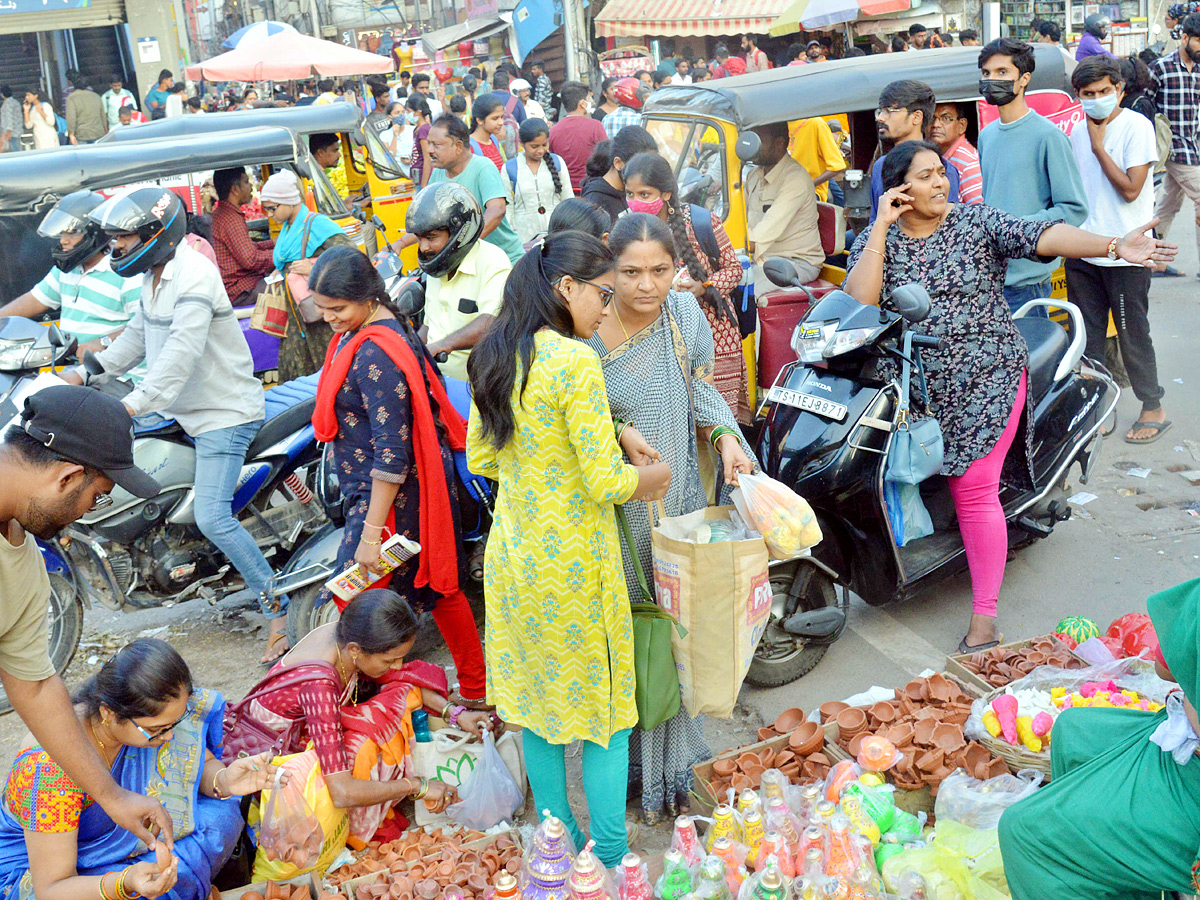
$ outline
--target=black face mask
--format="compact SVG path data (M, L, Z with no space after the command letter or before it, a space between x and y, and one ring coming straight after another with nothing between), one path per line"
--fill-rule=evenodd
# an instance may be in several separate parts
M1015 82L1010 80L982 79L979 82L979 88L982 98L990 105L1002 106L1011 103L1016 97Z

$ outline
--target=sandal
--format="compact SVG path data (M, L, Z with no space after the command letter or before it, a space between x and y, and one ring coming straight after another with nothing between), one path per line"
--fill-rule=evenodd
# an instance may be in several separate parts
M467 563L468 573L471 580L478 583L483 583L485 575L485 564L486 542L481 540L476 543L469 554Z
M291 649L290 644L286 644L278 653L271 655L276 646L281 640L287 642L287 635L285 631L269 636L264 659L260 660L260 664L268 667L272 665L285 655Z
M1132 444L1149 444L1158 440L1172 425L1172 421L1168 420L1161 423L1157 422L1137 420L1131 427L1129 431L1135 431L1143 429L1153 429L1154 433L1151 436L1142 438L1131 438L1128 433L1124 437L1124 442Z
M958 647L959 654L971 654L993 648L999 645L1003 640L1004 636L1001 633L996 640L975 645L968 644L965 635Z

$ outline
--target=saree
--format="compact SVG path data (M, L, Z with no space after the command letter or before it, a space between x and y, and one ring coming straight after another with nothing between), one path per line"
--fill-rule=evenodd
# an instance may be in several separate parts
M110 770L116 782L127 789L159 800L174 822L174 855L179 859L177 884L164 896L176 900L204 900L210 891L212 879L231 856L244 825L237 798L218 800L198 793L207 750L220 758L224 699L215 691L197 690L189 702L185 718L176 725L171 740L160 747L122 747ZM71 830L40 827L45 821L43 813L52 807L56 790L64 787L39 778L18 777L28 753L40 756L48 764L37 768L38 775L57 770L39 746L34 746L17 757L0 810L0 897L4 900L33 900L33 890L22 820L36 820L40 830ZM84 796L82 813L78 820L78 875L102 875L141 861L154 862L155 854L130 832L116 825L99 805Z
M257 721L282 733L297 719L305 719L304 741L311 740L318 754L318 766L332 772L330 760L340 758L339 748L330 745L335 741L340 742L353 777L362 780L390 781L413 776L412 747L414 739L412 712L422 707L422 687L446 695L449 683L441 667L415 660L375 681L361 683L356 673L339 697L331 693L304 699L307 712L301 706L302 686L270 693L253 702L253 712ZM394 800L370 806L348 809L348 846L361 850L393 813ZM330 665L322 662L302 662L289 667L295 673L311 667L315 681L327 683L325 674ZM366 689L374 692L367 700L352 702L358 691ZM394 825L401 831L408 823L397 812Z
M610 351L597 335L587 341L600 355L612 415L635 426L670 466L673 478L663 502L667 516L678 516L709 505L701 474L696 428L723 424L741 435L729 406L711 382L715 349L711 329L695 298L690 293L670 292L658 320ZM711 757L700 718L692 719L683 707L677 715L650 731L634 729L630 739L630 783L641 785L642 810L653 815L680 796L687 797L692 785L692 765ZM651 524L647 503L628 503L623 506L630 525L635 547L623 547L626 584L637 584L631 553L636 551L644 572L652 573ZM732 486L718 483L718 498L727 503ZM753 461L753 452L743 439L743 449Z
M319 256L326 242L340 237L345 245L352 245L340 227L327 216L305 210L290 223L282 228L277 238L273 253L273 260L279 272L286 272L288 265L303 259ZM322 321L308 323L297 320L295 314L290 312L291 324L280 345L278 370L280 383L311 374L320 369L326 347L334 335L330 326ZM309 232L305 241L304 230L305 221L309 222Z
M1064 711L1055 722L1051 747L1052 782L1008 810L999 822L999 838L1009 890L1013 900L1159 900L1164 891L1189 895L1200 892L1200 759L1193 753L1182 766L1150 739L1167 714L1103 708L1078 708ZM1200 697L1200 578L1150 596L1147 607L1161 642L1161 654L1189 700Z

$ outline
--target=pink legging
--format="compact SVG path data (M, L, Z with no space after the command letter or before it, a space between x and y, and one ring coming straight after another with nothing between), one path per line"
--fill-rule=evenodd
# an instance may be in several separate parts
M947 478L954 503L967 558L972 585L974 614L995 617L997 613L998 594L1003 581L1008 547L1006 520L999 497L999 485L1004 461L1017 433L1026 399L1026 374L1023 370L1009 420L997 443L987 455L972 462L964 474Z

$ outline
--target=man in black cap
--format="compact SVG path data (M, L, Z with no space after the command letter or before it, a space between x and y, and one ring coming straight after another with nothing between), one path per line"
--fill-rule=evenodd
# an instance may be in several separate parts
M120 788L86 739L66 689L49 659L46 619L51 586L35 538L50 539L80 516L113 503L110 493L116 485L137 497L154 497L160 490L158 483L133 464L133 421L120 402L94 389L66 385L47 388L26 398L20 422L7 430L0 445L0 678L9 700L36 739L75 784L98 803L115 822L153 846L156 830L169 846L172 842L172 820L156 800Z

